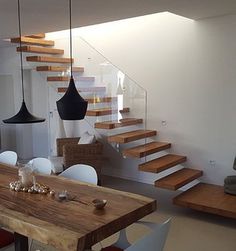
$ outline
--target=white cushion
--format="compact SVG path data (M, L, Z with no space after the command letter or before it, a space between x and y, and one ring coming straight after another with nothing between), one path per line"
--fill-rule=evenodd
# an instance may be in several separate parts
M78 144L90 144L95 142L96 140L95 136L90 134L87 132L86 132L81 135L83 136L81 136L79 141Z

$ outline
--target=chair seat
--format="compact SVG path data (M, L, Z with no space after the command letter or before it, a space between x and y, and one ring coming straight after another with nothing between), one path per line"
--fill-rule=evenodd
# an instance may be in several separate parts
M0 248L6 247L7 246L13 243L14 241L14 234L3 229L0 229Z
M102 247L101 251L122 251L124 250L117 247L111 246L103 248Z

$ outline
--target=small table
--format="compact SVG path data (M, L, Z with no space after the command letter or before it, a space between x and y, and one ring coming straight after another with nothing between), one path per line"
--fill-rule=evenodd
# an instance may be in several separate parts
M156 210L156 201L146 197L135 194L123 192L67 179L57 176L50 176L36 175L37 182L47 185L56 191L66 190L71 194L76 196L73 201L63 202L58 201L48 195L9 191L8 185L10 182L18 179L17 169L11 167L7 165L0 164L0 225L1 225L15 232L16 242L16 251L27 251L28 236L45 244L51 245L62 251L82 251L142 218ZM94 198L107 199L107 206L102 210L96 210L91 202Z

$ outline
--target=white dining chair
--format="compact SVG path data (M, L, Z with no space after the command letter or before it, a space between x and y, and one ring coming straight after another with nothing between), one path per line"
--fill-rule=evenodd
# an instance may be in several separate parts
M101 251L113 251L117 250L132 251L142 251L146 250L151 251L162 251L164 247L167 236L170 226L171 219L167 219L164 223L158 224L160 223L155 223L143 221L138 221L134 224L140 224L145 226L151 229L151 231L147 234L132 244L128 241L127 236L126 230L125 229L121 230L117 242L108 247L102 248Z
M2 163L10 165L16 165L17 160L17 156L16 152L12 151L5 151L1 153L0 154L0 163Z
M58 175L67 178L89 183L97 185L98 179L96 171L93 167L88 165L82 164L77 164L70 167L64 171L60 174Z
M38 158L35 158L29 161L28 164L31 165L32 170L37 173L50 175L52 171L52 164L50 160L46 158L36 157Z

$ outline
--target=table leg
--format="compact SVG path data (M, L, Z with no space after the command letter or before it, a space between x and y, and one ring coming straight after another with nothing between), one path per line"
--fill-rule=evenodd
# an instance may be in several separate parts
M15 251L28 251L28 237L25 236L17 233L14 233L15 241Z

